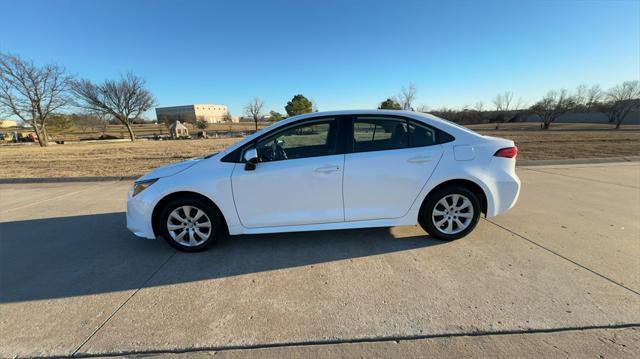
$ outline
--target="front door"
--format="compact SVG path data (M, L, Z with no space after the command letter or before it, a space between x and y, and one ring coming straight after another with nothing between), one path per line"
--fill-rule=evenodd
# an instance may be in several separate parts
M246 170L243 164L237 164L232 175L233 194L238 214L243 225L248 228L299 225L338 222L344 221L342 190L342 180L344 165L344 156L339 135L339 121L335 118L312 119L276 130L255 144L259 160L254 170Z

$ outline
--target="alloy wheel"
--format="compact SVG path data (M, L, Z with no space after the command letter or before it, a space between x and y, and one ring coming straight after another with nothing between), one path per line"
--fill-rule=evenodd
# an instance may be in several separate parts
M433 209L432 216L432 220L434 225L437 230L444 234L456 234L466 230L473 221L474 211L472 203L466 196L459 194L449 194L438 201Z
M208 215L202 210L194 206L186 205L175 208L168 217L166 225L168 233L174 241L184 246L193 247L201 245L211 236L213 228L212 223Z

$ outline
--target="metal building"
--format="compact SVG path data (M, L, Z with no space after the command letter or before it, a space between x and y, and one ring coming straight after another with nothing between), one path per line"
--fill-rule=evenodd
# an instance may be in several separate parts
M203 120L209 123L222 123L228 113L228 109L226 105L212 104L194 104L190 105L167 107L160 107L156 108L156 116L158 122L171 123L177 121L194 123L199 120Z

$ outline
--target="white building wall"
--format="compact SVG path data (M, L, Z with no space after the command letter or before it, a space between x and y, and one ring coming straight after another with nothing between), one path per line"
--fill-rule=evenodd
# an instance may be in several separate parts
M195 104L190 105L167 107L160 107L156 108L156 115L158 122L172 122L176 121L187 122L194 122L198 120L204 120L210 123L219 123L224 122L225 115L228 113L228 109L226 105L214 104Z

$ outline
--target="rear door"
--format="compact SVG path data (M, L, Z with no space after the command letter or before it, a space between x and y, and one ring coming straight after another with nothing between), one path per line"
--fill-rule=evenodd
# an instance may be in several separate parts
M344 193L345 221L351 221L398 218L406 214L437 165L443 153L442 146L438 144L437 130L402 117L390 116L367 116L354 116L349 132L351 143L345 156L344 178L343 189Z

